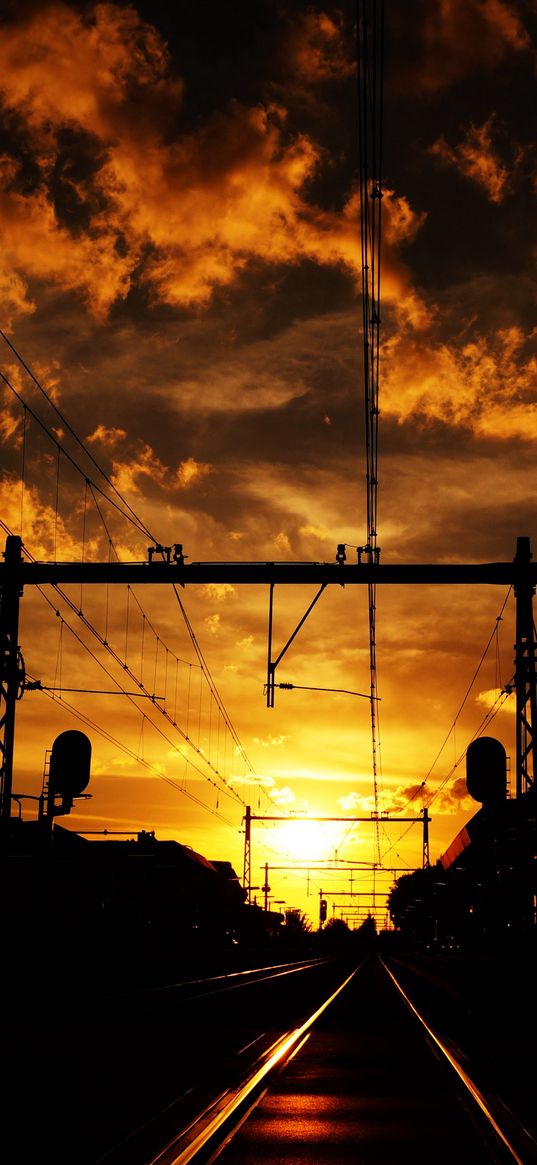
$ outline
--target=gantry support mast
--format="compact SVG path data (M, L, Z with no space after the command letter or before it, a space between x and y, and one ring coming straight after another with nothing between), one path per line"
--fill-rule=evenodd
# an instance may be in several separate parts
M22 587L20 582L21 552L22 543L19 537L7 537L0 594L0 779L0 820L11 817L11 803L16 703L22 694L24 679L24 667L18 642L20 597L22 593Z
M529 568L531 561L530 543L528 538L518 538L515 562L519 567L519 576L514 585L516 600L515 686L516 700L516 798L534 788L535 776L534 737L537 730L536 663L536 643L533 613L533 597L535 593L535 582L533 574Z
M33 585L174 584L182 587L210 583L308 585L413 585L513 585L516 599L515 685L516 689L516 783L517 797L534 787L534 737L537 730L536 666L536 644L533 617L533 597L537 583L537 566L533 563L528 537L518 537L516 555L512 561L477 564L405 564L387 565L368 560L350 563L338 555L334 563L216 562L185 563L181 546L149 548L147 563L48 563L23 561L21 538L11 534L7 539L3 562L0 566L0 634L1 656L0 699L0 819L10 819L11 813L13 759L16 704L24 689L24 669L18 638L20 600L25 587ZM250 872L245 856L245 879Z

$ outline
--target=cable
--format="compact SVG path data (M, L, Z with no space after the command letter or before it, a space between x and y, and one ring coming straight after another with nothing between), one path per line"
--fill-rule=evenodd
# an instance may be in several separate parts
M85 616L80 614L70 599L58 586L54 588L87 628L114 659L141 688L141 693L150 699L159 712L177 730L184 740L203 760L224 785L224 790L215 785L220 791L225 791L243 805L244 801L236 791L230 787L223 777L214 767L211 762L177 723L173 723L167 712L154 704L153 697L146 687L139 681L129 668L124 666L112 647L108 645ZM62 616L62 623L93 660L120 689L123 695L136 707L134 700L121 686L109 670L71 626ZM150 721L155 730L166 742L174 747L173 741L164 733L154 721ZM37 584L37 589L49 606L54 610L54 606L39 584ZM200 770L191 760L190 765L197 770L204 779L214 785L214 781Z
M364 394L364 417L366 464L366 519L367 533L365 550L371 563L378 562L377 534L378 514L378 428L379 406L381 235L383 98L384 14L383 0L357 0L357 66L358 100L359 168ZM373 784L375 812L379 812L379 780L380 736L376 703L378 699L376 652L376 584L369 582L368 587L371 737ZM376 833L377 851L380 858L380 836L377 823Z
M507 699L512 693L512 686L514 683L514 677L498 695L492 706L486 714L478 729L474 733L448 773L432 795L428 803L428 807L432 804L438 795L443 789L464 758L470 743L477 739L482 734L492 721L500 710Z
M251 773L255 776L255 772L247 756L224 706L221 701L219 694L214 683L200 646L198 642L178 591L176 585L172 584L177 601L183 615L188 632L202 668L227 725L244 760ZM272 805L276 804L268 791L263 789L264 794Z
M140 525L140 520L138 516L97 461L84 442L78 436L65 416L57 406L23 358L0 327L0 336L12 351L16 358L55 412L58 417L93 465L131 513L135 525L150 538L154 537L145 525Z
M420 793L422 795L428 780L457 723L487 655L493 639L498 636L498 630L506 606L513 588L510 586L502 604L500 612L496 617L494 626L473 675L462 701L449 730L427 774L408 799L403 809L403 814ZM476 731L435 791L427 800L427 809L433 804L437 797L451 778L466 754L467 749L470 743L481 735L489 725L503 705L509 694L510 682L506 684L483 719ZM391 843L388 850L384 851L382 859L409 833L411 826L408 826L399 836L396 842ZM496 656L496 667L498 670L498 660Z
M73 458L50 431L42 420L27 404L5 375L0 371L0 376L6 385L18 400L24 410L24 417L28 411L49 440L53 442L58 452L58 458L61 451L75 469L84 479L92 494L93 500L109 539L109 547L113 545L109 530L93 490L98 491L122 516L135 525L138 530L157 542L152 533L138 517L91 453L77 435L67 420L49 396L32 371L0 328L0 334L17 357L40 391L103 477L113 489L132 516L126 513L94 482L86 476ZM221 699L204 660L202 666L209 686L243 759L254 775L254 771L236 732L228 717ZM179 599L182 614L192 640L193 632L183 605ZM106 648L110 647L92 626L87 620L86 624ZM83 618L81 611L77 612L73 604L70 604L77 615ZM65 593L58 589L58 593L67 601ZM196 649L200 657L199 648L195 642Z
M80 476L90 483L123 517L137 528L143 534L152 537L142 524L125 513L117 503L104 492L95 482L91 483L89 478L57 438L47 427L38 415L26 402L4 373L0 370L0 378L17 399L22 407L34 420L54 445L58 451L62 453ZM103 471L103 476L106 477Z
M223 789L191 761L187 761L201 776L221 792L224 792L244 806L245 802L238 792L232 788L220 772L216 770L210 760L194 743L177 722L173 722L167 712L156 705L152 695L131 670L121 659L110 644L106 642L91 622L76 606L66 593L56 584L52 584L54 590L62 599L107 652L122 669L141 689L140 695L150 699L153 705L179 733L185 741L203 760L206 765L212 770L224 787ZM131 704L137 708L134 700L119 683L110 671L66 620L62 616L62 623L93 660L118 687L119 691L128 698ZM50 608L58 615L56 608L40 585L36 583L36 588ZM169 744L174 747L173 741L151 720L149 720L156 732ZM6 533L11 534L9 527L0 519L2 526ZM30 559L34 560L34 555L25 547L25 552Z
M58 701L53 694L43 690L43 693L55 703L61 702L62 707L66 708L74 717L133 759L139 764L141 764L165 783L211 813L236 831L236 825L191 792L181 786L172 778L165 775L154 765L136 753L127 745L120 741L111 733L78 709L65 700ZM187 759L186 763L194 767Z
M506 595L499 614L496 619L494 627L490 635L466 692L449 730L435 758L424 779L423 784L425 784L430 776L450 736L453 731L460 716L481 668L489 649L491 642L497 633L499 624L513 588L510 586Z

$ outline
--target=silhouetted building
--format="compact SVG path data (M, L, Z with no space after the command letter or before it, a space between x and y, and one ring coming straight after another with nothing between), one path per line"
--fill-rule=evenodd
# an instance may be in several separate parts
M390 894L390 913L397 928L414 946L445 951L501 949L509 941L535 943L537 914L537 795L534 787L513 799L507 797L507 764L504 746L496 738L480 737L470 744L466 758L466 780L468 793L483 805L455 837L435 866L418 871L399 879Z
M43 823L12 820L8 845L5 836L0 858L0 916L9 956L3 968L10 975L33 973L37 975L67 974L71 966L105 974L125 966L156 975L163 966L186 965L209 956L215 960L232 943L247 897L230 862L212 862L188 846L172 841L158 841L152 833L144 831L125 841L109 837L93 841L56 824L51 832Z

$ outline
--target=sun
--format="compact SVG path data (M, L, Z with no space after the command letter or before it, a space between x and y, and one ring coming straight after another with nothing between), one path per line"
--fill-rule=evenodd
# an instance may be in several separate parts
M349 841L349 830L341 823L327 821L325 822L310 820L305 816L298 819L290 819L289 823L279 823L273 834L271 841L286 859L302 863L324 861L337 858L339 849L344 841L347 849ZM320 815L312 812L312 817Z

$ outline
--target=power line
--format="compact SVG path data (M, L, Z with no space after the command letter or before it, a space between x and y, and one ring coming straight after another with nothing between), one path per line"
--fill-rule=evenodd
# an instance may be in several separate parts
M378 562L377 532L378 520L378 429L379 407L381 238L382 186L383 84L384 30L384 0L357 0L357 61L361 261L365 447L366 451L366 545L363 549L372 563ZM377 814L379 806L378 791L380 752L380 738L377 706L376 619L376 583L368 583L370 690L371 742L374 801ZM377 851L380 858L380 838L377 826Z
M497 634L499 625L512 590L512 586L510 586L506 595L499 614L496 618L495 624L484 649L462 701L448 732L437 754L424 779L423 785L427 781L431 774L454 729L461 714L489 650L491 643Z
M84 479L92 494L93 500L109 539L110 548L113 543L104 518L93 491L95 490L107 501L128 521L134 524L140 533L144 533L158 543L153 534L138 516L97 461L86 445L78 436L63 413L58 408L29 366L0 328L0 334L41 393L72 436L129 512L127 513L94 482L87 475L36 413L24 400L5 374L0 371L0 377L17 399L24 411L24 416L29 413L58 451L58 458L61 451L73 467ZM253 775L254 769L246 754L245 750L229 717L199 647L182 601L174 588L184 621L197 654L211 692L240 753L242 759ZM106 648L110 647L94 628L86 621L88 626ZM264 789L264 794L272 802L270 795ZM65 594L59 590L63 598L67 601ZM76 615L83 617L80 610ZM76 610L73 604L71 609Z
M244 806L245 802L238 792L232 788L204 753L195 744L189 735L175 722L171 718L167 712L154 703L153 696L135 675L127 664L122 662L118 654L102 636L92 623L57 584L53 584L53 588L56 592L99 643L130 678L134 680L141 689L139 696L150 699L157 711L167 719L188 744L214 773L224 787L218 785L192 761L188 761L192 768L204 779L215 787L218 792L224 792ZM136 709L137 707L133 698L115 678L110 671L69 623L61 616L62 623L92 659L118 687L118 693L126 696ZM37 584L37 591L58 617L59 612L39 584ZM157 733L169 744L174 747L173 741L151 720L144 715L144 719L148 719ZM7 533L12 533L1 519L1 525ZM33 560L33 555L25 547L25 553ZM99 729L101 735L106 736L106 730ZM69 706L65 700L60 703Z
M137 527L149 537L154 537L120 492L112 480L102 468L83 440L77 434L65 416L48 393L24 359L4 332L0 328L0 336L11 350L21 365L52 408L62 423L100 474L130 512L131 519ZM5 381L11 389L15 391L4 376Z
M218 818L227 825L236 830L236 825L223 815L218 809L214 809L205 802L172 778L161 772L159 768L138 754L126 744L122 742L106 729L101 726L91 718L65 700L61 700L61 705L67 709L70 714L130 757L150 771L162 781ZM58 702L54 696L45 691L45 695L56 703ZM185 758L187 764L194 768L191 761Z
M24 410L25 415L29 414L42 430L56 448L58 452L63 454L79 475L95 488L123 517L137 528L139 532L152 537L141 522L125 513L114 499L109 497L103 489L89 479L82 469L56 436L52 433L38 415L24 399L5 374L0 370L0 378L17 399ZM104 471L99 470L107 481ZM125 503L130 511L130 506Z
M175 722L171 718L167 712L156 705L157 710L179 733L192 750L196 752L223 784L228 794L244 805L245 803L236 790L232 789L219 772L215 769L210 760L194 743L190 736ZM106 650L131 678L136 679L130 668L121 665L121 661L110 644L106 643L97 630L85 616L80 614L69 598L58 586L54 588L78 617L82 619L84 625ZM113 682L117 683L121 693L134 703L133 699L115 679L110 671L78 634L62 616L62 623L70 632L80 645ZM162 736L165 741L173 747L173 741L151 720L156 732ZM54 605L38 584L37 590L54 611ZM200 770L190 761L191 766L205 779L210 783L214 784L211 778ZM152 695L141 681L137 681L143 694L151 699ZM221 791L220 786L214 786Z

